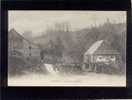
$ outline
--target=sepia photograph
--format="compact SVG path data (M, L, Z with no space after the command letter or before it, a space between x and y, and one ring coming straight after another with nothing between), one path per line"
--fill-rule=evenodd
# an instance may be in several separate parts
M33 10L28 11L24 10L18 11L13 10L9 10L8 13L8 86L89 86L98 86L103 87L107 86L114 87L126 87L126 47L127 25L127 20L126 11L92 11L88 10L84 11L73 10L43 10L39 11Z

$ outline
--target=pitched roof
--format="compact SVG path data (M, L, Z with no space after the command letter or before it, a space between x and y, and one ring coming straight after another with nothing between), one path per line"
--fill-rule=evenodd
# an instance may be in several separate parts
M24 39L24 37L17 32L13 27L9 32L9 34L14 34L18 36L20 36L18 37Z
M18 38L22 39L33 45L38 47L39 48L37 45L37 44L34 43L25 38L13 28L9 31L9 35L11 33L16 34Z
M96 42L85 52L85 55L92 54L98 49L103 42L105 40L100 40Z
M94 43L93 44L85 53L84 55L98 54L119 54L119 52L117 50L113 49L113 48L110 43L106 40L101 40L97 41Z

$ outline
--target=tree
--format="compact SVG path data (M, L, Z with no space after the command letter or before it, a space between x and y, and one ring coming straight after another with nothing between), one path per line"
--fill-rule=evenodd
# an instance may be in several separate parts
M56 43L56 48L55 46L56 50L55 48L57 55L61 57L63 55L64 45L62 43L61 39L58 37L57 36Z

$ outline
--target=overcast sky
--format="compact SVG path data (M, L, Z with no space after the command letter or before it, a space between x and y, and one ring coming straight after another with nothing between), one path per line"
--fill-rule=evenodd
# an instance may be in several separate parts
M15 11L11 10L13 11L9 11L8 18L9 24L8 22L9 27L9 31L11 28L15 28L18 32L22 34L23 32L28 31L32 31L34 36L39 35L42 33L40 32L45 32L48 26L49 27L53 27L55 23L64 22L69 22L71 26L71 30L73 31L88 27L91 27L93 25L97 25L102 24L107 21L106 20L108 17L109 19L112 23L115 23L126 22L126 12L124 11Z

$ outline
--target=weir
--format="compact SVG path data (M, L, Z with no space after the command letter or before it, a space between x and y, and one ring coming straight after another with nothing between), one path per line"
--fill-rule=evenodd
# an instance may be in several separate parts
M44 64L44 65L46 69L50 74L54 74L58 73L58 71L54 69L56 68L53 67L56 67L52 64Z

